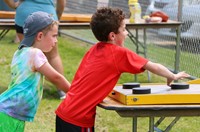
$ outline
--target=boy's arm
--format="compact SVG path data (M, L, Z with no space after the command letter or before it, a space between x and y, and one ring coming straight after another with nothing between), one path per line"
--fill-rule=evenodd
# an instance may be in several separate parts
M150 60L149 62L147 62L145 66L143 68L150 71L151 72L160 76L167 78L167 85L171 85L169 84L174 80L176 80L184 78L191 76L190 75L184 72L180 72L176 74L175 74L170 71L164 66L160 64L151 62Z
M37 71L44 75L44 76L58 88L61 90L64 90L62 91L66 92L70 89L69 88L71 85L67 79L65 79L65 77L59 73L47 62L46 63L42 65L38 70L37 68Z

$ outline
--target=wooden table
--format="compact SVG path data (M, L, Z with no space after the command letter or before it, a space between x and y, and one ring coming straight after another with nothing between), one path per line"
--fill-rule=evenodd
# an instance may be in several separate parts
M126 21L126 26L127 30L129 33L128 35L131 40L136 47L136 53L138 54L142 54L145 58L149 58L147 56L147 29L151 29L168 28L174 28L176 32L176 53L175 57L176 61L175 64L175 68L174 72L178 72L179 70L179 66L177 62L179 62L179 55L178 57L180 50L180 42L181 24L183 23L176 21L169 20L166 22L154 23L148 22L150 23L146 23L144 19L142 19L137 23L130 23L128 19ZM143 30L143 42L139 41L139 30ZM148 80L150 83L150 76L148 71ZM135 82L137 82L137 75L135 75ZM135 35L132 31L131 33L131 29L134 29L135 33Z
M113 110L117 112L121 117L133 117L133 125L132 130L133 132L137 132L137 118L140 117L149 117L149 132L153 132L155 131L162 132L160 131L168 132L180 118L180 117L189 116L200 116L200 104L192 105L194 104L184 105L142 105L128 106L121 103L109 97L106 97L103 102L98 105L100 107L107 110ZM162 122L165 118L166 117L175 117L173 121L169 124L165 130L160 130L158 127ZM160 117L157 121L156 123L155 121L155 117Z
M181 25L181 22L170 20L169 20L166 22L162 22L156 23L150 22L148 23L144 21L146 20L142 19L137 23L130 23L128 18L127 20L126 18L126 27L129 29L140 29L155 28L176 28Z
M73 14L65 13L63 14L62 14L59 26L60 29L89 29L89 21L91 21L91 14ZM0 40L7 34L9 30L11 30L15 29L15 20L14 22L15 12L13 11L0 11L0 30L3 30L0 33Z
M92 14L77 14L67 13L63 13L60 19L62 21L77 22L89 22L91 19ZM16 14L16 12L14 11L0 11L0 19L14 19Z
M142 53L146 58L146 44L147 38L146 29L151 29L168 28L175 28L177 33L176 41L176 45L180 45L180 35L179 31L178 31L182 23L177 21L168 20L167 22L154 23L148 22L150 23L146 23L144 19L142 19L137 23L130 23L128 19L126 21L126 27L129 33L129 36L134 44L138 47L140 46L144 49L144 51L140 51L139 48L136 49L137 54L138 53ZM139 41L139 37L138 32L139 30L143 30L143 43ZM136 35L134 36L132 32L129 30L134 29L136 31Z
M68 21L70 22L66 21L61 21L59 24L59 28L62 29L89 29L90 27L89 23L87 22L80 22ZM14 30L15 28L15 24L14 19L0 19L0 30L3 30L0 33L0 40L7 34L9 30Z
M140 23L129 23L129 22L128 18L126 21L126 25L127 29L129 32L129 37L131 38L132 42L138 46L140 45L144 45L144 53L146 57L146 37L147 39L146 30L148 28L176 28L180 26L182 24L179 22L169 20L168 22L156 23L147 23L143 20L140 21ZM72 14L69 14L68 17L66 13L61 20L59 27L61 29L89 29L90 27L89 22L91 19L91 15L83 15L77 14L72 16ZM5 19L0 19L0 30L4 30L4 32L8 32L11 29L15 29L14 19L12 19L13 15L13 13L11 13L11 17L9 14L7 14L9 17ZM138 34L137 35L136 33L136 38L130 31L131 29L135 29L137 33L139 29L143 29L144 31L144 43L140 43L138 40ZM140 53L139 49L135 52ZM181 36L177 36L178 39ZM2 38L1 36L0 40ZM2 32L1 34L3 34Z
M66 18L64 17L62 21L61 19L60 25L59 23L60 28L65 29L84 29L88 29L90 28L89 23L90 19L90 15L83 15L85 16L77 15L79 16L74 16L73 19L66 17ZM126 26L128 30L133 29L139 29L156 28L176 28L182 24L179 22L169 20L168 22L156 23L147 23L143 20L140 21L140 23L129 23L127 18L126 22ZM13 19L7 18L9 19L0 19L0 28L1 30L6 29L15 29L14 19Z

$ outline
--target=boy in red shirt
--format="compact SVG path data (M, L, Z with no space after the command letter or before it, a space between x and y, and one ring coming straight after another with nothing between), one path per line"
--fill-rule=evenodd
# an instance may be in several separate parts
M125 19L125 15L121 9L115 8L103 8L97 9L97 11L92 17L90 25L93 33L99 42L92 47L85 55L76 73L71 86L67 94L66 98L59 106L56 111L56 132L90 132L94 131L94 125L96 110L96 106L109 94L116 84L121 74L124 72L135 74L143 72L144 70L148 70L151 72L161 76L167 78L167 86L174 80L176 80L190 76L184 72L181 72L177 74L174 74L161 64L154 63L138 55L132 51L124 47L124 41L128 34L126 28Z

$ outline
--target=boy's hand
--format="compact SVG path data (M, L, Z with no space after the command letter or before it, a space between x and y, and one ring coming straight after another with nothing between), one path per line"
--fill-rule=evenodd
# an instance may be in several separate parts
M168 78L167 81L167 85L170 86L170 85L173 80L177 80L185 78L190 77L190 75L186 73L183 71L184 72L180 72L176 74L174 74L174 78L172 79L173 78Z

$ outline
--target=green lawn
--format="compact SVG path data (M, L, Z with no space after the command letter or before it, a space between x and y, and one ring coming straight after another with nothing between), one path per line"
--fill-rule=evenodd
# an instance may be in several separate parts
M55 116L54 112L57 107L61 101L58 99L55 87L51 84L49 82L45 81L44 91L44 95L33 123L26 123L25 132L55 132ZM59 49L61 57L63 61L65 77L71 82L81 60L84 54L89 48L91 45L70 38L64 37L59 37ZM98 107L97 110L96 122L95 126L96 132L132 132L132 118L122 118L114 111L105 110ZM14 51L18 48L18 44L10 43L14 37L14 32L12 31L2 40L0 42L0 79L1 77L0 84L0 92L3 92L7 88L10 78L10 64ZM200 119L196 117L187 117L183 118L173 127L172 132L195 132L199 131L200 125ZM138 127L138 132L148 132L148 118L139 118ZM134 76L126 73L122 75L118 83L122 84L122 83L134 81ZM151 80L153 83L160 82L165 82L165 79L159 77L151 74ZM143 73L145 74L138 75L138 81L142 83L147 83L147 73ZM166 123L161 126L162 128L167 127L164 125L170 122L171 118L166 121Z

